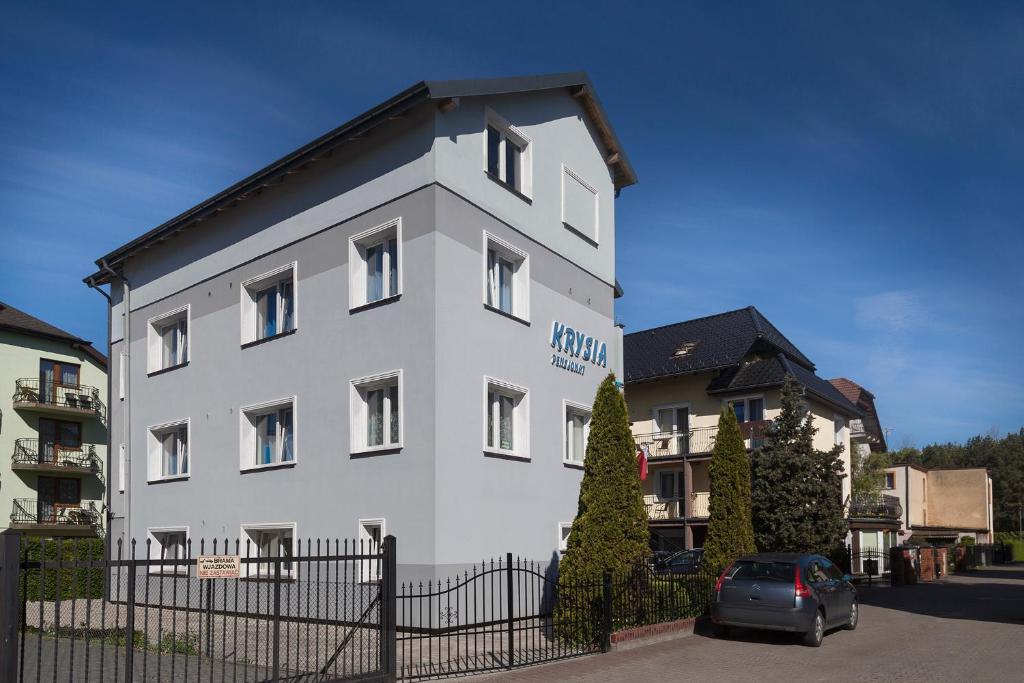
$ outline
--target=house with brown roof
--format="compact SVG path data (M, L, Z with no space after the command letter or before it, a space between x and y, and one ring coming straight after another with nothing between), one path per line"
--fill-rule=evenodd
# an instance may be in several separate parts
M0 301L0 387L10 392L0 405L0 453L10 465L0 472L0 513L9 516L9 527L30 534L56 537L97 535L102 529L102 508L105 497L107 358L87 341Z

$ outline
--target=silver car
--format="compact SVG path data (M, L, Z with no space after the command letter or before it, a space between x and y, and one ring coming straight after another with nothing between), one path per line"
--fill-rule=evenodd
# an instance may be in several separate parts
M847 576L829 560L819 555L776 553L763 553L739 558L723 571L716 584L711 607L712 622L717 633L725 637L730 627L742 627L802 633L805 644L816 647L821 645L826 630L837 627L853 630L857 626L859 614L856 590Z

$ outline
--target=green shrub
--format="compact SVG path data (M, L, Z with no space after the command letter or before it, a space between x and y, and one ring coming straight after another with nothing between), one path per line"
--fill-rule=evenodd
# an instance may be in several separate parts
M750 466L743 439L733 410L727 406L721 410L716 439L709 468L710 494L709 525L704 546L703 563L713 571L720 571L739 556L755 552L754 535L751 514L751 487Z
M58 585L60 599L85 598L94 599L103 597L104 573L102 567L74 567L75 562L98 562L104 559L104 540L95 538L85 539L44 540L29 537L22 542L22 558L31 562L61 563L67 566L61 568L31 569L25 570L19 585L20 596L30 601L52 601L58 599Z
M183 634L177 634L169 631L168 633L162 634L157 649L161 652L178 654L199 655L198 639L198 635L194 633L190 632Z

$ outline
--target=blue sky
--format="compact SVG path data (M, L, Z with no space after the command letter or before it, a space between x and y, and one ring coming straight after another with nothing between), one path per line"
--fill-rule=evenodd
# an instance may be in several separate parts
M638 3L625 3L409 3L141 3L7 4L0 35L0 298L105 346L105 300L80 284L96 258L418 80L587 70L641 178L618 201L618 273L626 291L617 313L630 331L754 304L808 354L825 377L845 375L874 390L892 446L964 439L976 433L1016 430L1024 423L1024 304L1024 10L1012 4L870 3Z

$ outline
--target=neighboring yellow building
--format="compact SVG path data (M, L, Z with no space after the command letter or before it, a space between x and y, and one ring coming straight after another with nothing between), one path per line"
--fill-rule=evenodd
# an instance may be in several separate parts
M901 536L904 543L928 542L942 544L951 543L968 536L979 543L991 543L993 539L993 502L991 477L986 468L942 469L929 469L913 464L902 464L886 468L885 492L900 499L903 511Z
M625 394L635 441L648 452L649 474L643 486L655 550L701 547L706 534L710 498L708 468L722 406L730 405L736 413L748 448L756 447L768 423L780 413L781 387L787 374L793 376L804 389L805 402L816 429L814 448L827 451L837 444L843 445L844 472L850 473L850 420L862 417L862 412L829 382L815 375L815 365L753 306L742 309L624 335ZM843 500L849 497L850 481L847 475L843 483Z
M90 343L0 301L0 384L11 398L0 403L0 452L10 463L0 471L0 511L9 517L9 527L29 534L51 536L95 536L102 532L102 513L105 496L107 361Z

